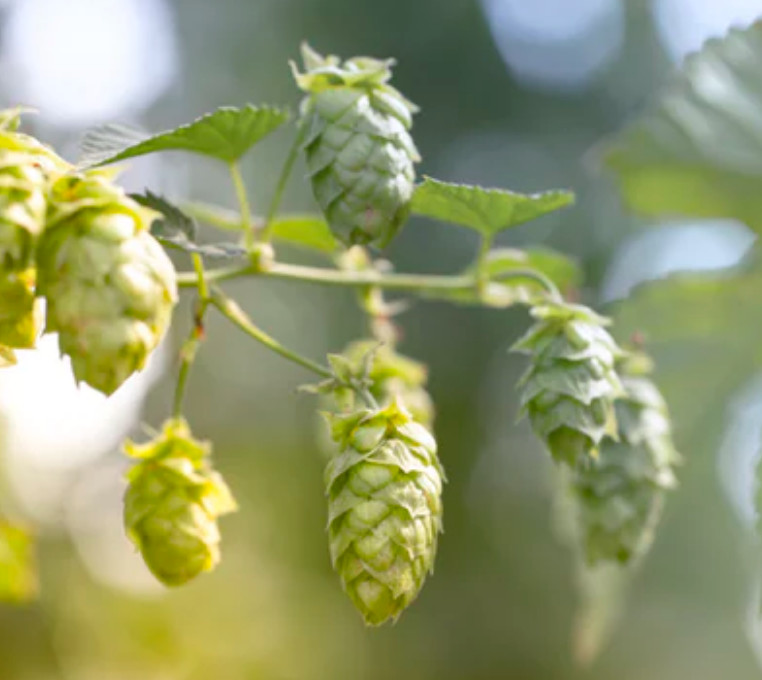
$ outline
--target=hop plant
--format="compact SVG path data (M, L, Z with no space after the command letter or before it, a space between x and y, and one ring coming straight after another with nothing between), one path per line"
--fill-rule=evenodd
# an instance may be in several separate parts
M35 248L45 226L48 185L55 176L66 171L66 164L49 149L34 139L17 131L19 123L19 110L0 111L0 301L0 344L14 348L33 348L42 326L43 316L40 301L35 298L36 279Z
M302 123L306 131L305 150L308 169L314 194L336 237L346 244L372 244L382 248L394 237L407 217L414 186L414 164L421 159L409 132L412 125L412 115L418 109L389 84L393 60L383 61L359 56L343 63L335 56L322 57L306 46L302 47L305 73L301 73L292 65L297 85L308 94L302 105Z
M328 464L325 474L329 506L328 521L331 559L347 593L368 625L379 625L391 619L395 620L420 592L427 574L433 570L439 532L443 529L441 494L444 475L436 453L436 443L426 428L415 422L410 414L397 401L382 409L357 411L350 414L329 416L333 436L341 450Z
M140 461L126 475L129 483L124 500L124 521L127 534L140 551L151 572L164 584L170 586L182 585L201 573L213 570L220 560L220 536L217 524L218 517L237 510L236 503L224 480L209 465L210 445L193 438L186 422L180 418L166 422L162 432L156 439L142 445L127 441L124 448L127 455Z
M620 367L624 392L616 401L619 442L607 438L601 445L598 459L591 465L574 470L570 476L570 487L576 502L576 515L585 558L592 565L604 561L627 563L645 554L650 546L656 526L660 518L666 493L677 485L673 467L681 461L673 443L669 416L666 404L658 389L648 377L649 363L643 355L636 355L623 360Z
M575 467L587 465L597 457L599 444L605 435L616 438L616 420L613 401L621 392L622 386L615 370L615 361L624 354L604 327L608 321L587 307L558 302L547 302L532 308L532 315L537 321L511 349L531 355L531 365L520 381L522 411L527 412L534 430L545 443L555 459Z
M148 229L155 214L132 200L103 173L65 175L56 182L51 189L47 228L38 248L39 292L47 298L46 332L58 332L61 352L70 356L75 377L106 394L111 394L135 371L140 370L167 330L176 298L176 276L172 263Z

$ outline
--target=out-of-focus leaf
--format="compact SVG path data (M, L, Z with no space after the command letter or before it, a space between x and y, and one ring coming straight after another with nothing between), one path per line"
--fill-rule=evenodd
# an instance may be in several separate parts
M300 215L293 215L285 214L275 218L272 225L273 235L275 239L330 255L336 252L339 248L339 244L333 236L327 223L321 216L308 214Z
M30 533L23 528L0 520L0 601L19 603L30 601L36 597L38 589L38 583L34 552L34 540Z
M552 191L535 194L522 194L503 189L489 188L444 182L427 177L417 186L412 201L412 211L416 214L461 225L475 230L486 236L491 236L505 229L516 226L572 204L574 200L574 194L568 191Z
M223 107L201 117L191 123L153 135L120 124L109 124L89 130L82 141L80 165L86 167L94 167L156 152L182 150L209 156L229 163L238 160L255 144L274 131L289 119L289 111L275 107L247 105L241 108Z
M562 290L574 289L582 283L582 270L576 262L567 256L548 248L540 247L531 247L524 249L504 248L494 249L488 253L485 260L486 270L491 278L512 270L526 268L539 271L551 280Z
M722 40L709 40L701 51L688 57L682 70L667 86L650 111L638 118L607 146L604 157L606 165L615 171L625 201L632 209L649 216L688 216L706 218L726 217L738 219L757 231L762 231L762 80L762 23L758 22L745 30L732 29Z

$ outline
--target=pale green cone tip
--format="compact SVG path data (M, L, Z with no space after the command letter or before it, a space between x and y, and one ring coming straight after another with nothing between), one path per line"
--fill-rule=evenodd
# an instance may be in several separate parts
M171 262L159 244L148 231L155 214L132 200L102 172L63 176L52 187L48 212L48 227L38 247L38 293L47 299L46 332L58 332L60 351L70 357L75 377L108 395L112 393L132 374L141 369L166 332L177 297L176 273Z
M314 195L335 236L346 245L365 244L383 247L395 236L407 218L414 187L415 172L414 165L421 159L409 132L412 125L412 114L418 109L389 84L392 62L360 57L341 62L336 56L323 57L304 45L303 50L305 72L301 74L292 63L296 84L307 93L301 109L302 113L300 124L305 128L304 150Z
M220 559L220 536L217 524L218 517L236 510L237 506L229 489L220 475L212 470L208 461L211 450L209 444L193 438L185 421L175 418L165 423L162 433L154 440L142 445L126 442L124 448L127 455L140 461L127 474L129 484L124 499L124 518L126 533L140 551L146 564L157 579L168 586L179 586L216 567Z
M328 528L331 559L345 590L367 624L375 626L397 618L418 595L428 574L433 571L439 533L442 529L442 506L441 495L444 475L436 453L436 443L426 428L415 422L400 403L394 402L382 410L361 410L351 414L329 416L334 437L341 451L329 462L325 473L328 501Z
M625 355L605 328L608 321L585 306L550 302L536 306L531 312L537 321L511 349L531 355L530 366L519 383L522 413L528 414L533 429L544 442L556 460L574 467L588 464L597 457L599 444L606 436L616 438L617 432L614 399L623 392L614 364Z

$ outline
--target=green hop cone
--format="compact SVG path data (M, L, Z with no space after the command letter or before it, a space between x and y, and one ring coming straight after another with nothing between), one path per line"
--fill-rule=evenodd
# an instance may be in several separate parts
M35 249L45 226L48 186L54 177L66 171L67 165L51 151L33 138L16 131L19 121L19 110L0 111L0 344L15 348L33 348L42 326L43 318L41 304L35 295L36 278Z
M127 474L129 484L124 499L124 520L127 534L140 551L151 572L166 586L180 586L202 573L213 570L220 561L220 536L217 524L218 517L236 510L236 504L223 478L209 467L210 445L193 438L185 421L176 418L165 423L162 433L154 440L142 445L127 441L124 448L128 456L141 460Z
M306 136L304 147L308 169L315 197L336 237L346 245L367 244L383 247L394 237L408 216L415 175L414 165L420 158L409 131L412 125L412 114L418 109L390 85L392 60L383 61L364 57L356 57L343 63L335 56L322 57L305 45L302 49L306 73L300 73L292 63L297 85L308 94L302 105L302 122Z
M426 428L416 422L402 406L393 401L386 409L362 410L346 415L328 415L333 435L341 450L327 465L328 526L331 559L347 593L368 625L379 625L391 619L395 620L417 596L427 576L433 569L439 533L442 529L442 507L441 496L444 474L436 453L436 443Z
M71 357L75 377L108 395L112 393L134 372L143 368L149 355L157 346L168 328L177 294L175 270L167 255L148 230L154 214L131 199L102 172L64 176L52 186L47 228L38 248L38 292L47 298L46 332L58 332L61 352Z
M640 354L622 362L621 370L624 393L616 402L619 441L607 439L602 442L598 459L592 465L574 470L570 475L571 492L576 500L578 531L586 560L591 566L603 561L627 563L645 554L650 547L667 492L677 486L673 468L681 461L672 441L670 420L666 404L657 387L645 375L646 363Z
M520 381L522 411L527 413L534 430L545 443L555 459L575 467L588 464L597 456L598 445L605 435L616 437L616 421L613 401L621 392L622 387L615 370L615 361L624 354L604 327L608 321L587 307L563 303L547 302L532 308L532 314L537 321L511 349L531 355L531 365Z

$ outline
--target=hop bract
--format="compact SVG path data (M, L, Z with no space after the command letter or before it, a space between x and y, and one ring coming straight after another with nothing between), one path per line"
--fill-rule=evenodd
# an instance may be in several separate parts
M19 111L0 111L0 344L15 348L33 348L42 326L42 309L35 295L36 276L35 263L35 248L45 226L48 186L53 177L65 171L67 165L50 150L31 137L16 131L19 121Z
M127 455L142 460L127 473L129 485L125 495L124 521L127 534L139 549L148 567L161 582L169 586L180 586L201 573L213 570L220 560L220 536L217 524L218 517L236 510L236 504L223 478L208 465L210 446L193 438L187 425L182 419L167 421L160 437L142 446L127 441L124 448Z
M531 355L531 365L520 381L522 409L528 414L534 430L546 444L555 459L575 467L586 464L596 457L598 444L606 434L616 438L616 421L612 400L621 393L622 387L615 370L615 362L623 353L603 326L608 322L586 306L549 302L532 308L532 314L537 321L512 349Z
M392 60L382 61L361 56L342 63L336 56L322 57L303 45L305 73L294 72L298 86L309 94L302 106L302 124L307 126L305 148L307 164L314 194L336 237L346 244L372 244L382 248L392 239L406 219L414 187L414 165L420 158L409 131L412 125L412 115L417 109L390 85Z
M665 402L656 386L636 368L627 368L634 362L624 362L623 377L624 394L616 401L619 441L607 439L601 444L599 458L592 465L575 470L571 476L571 489L576 499L578 521L586 559L591 565L604 560L625 563L644 554L650 546L656 526L660 518L666 492L677 485L673 469L680 459L672 440L670 420Z
M75 377L106 394L111 394L134 372L143 368L150 353L155 349L168 327L176 297L176 276L172 263L148 230L154 214L132 200L104 174L89 173L64 176L52 186L47 228L38 248L39 292L47 298L46 332L58 332L61 352L70 356Z
M328 525L332 563L341 578L345 590L368 625L379 625L398 616L415 599L434 563L439 533L442 529L442 497L443 471L437 458L435 441L427 429L415 422L405 409L395 402L381 410L362 410L348 415L330 416L333 435L341 450L329 463L326 470L327 493L329 502Z

